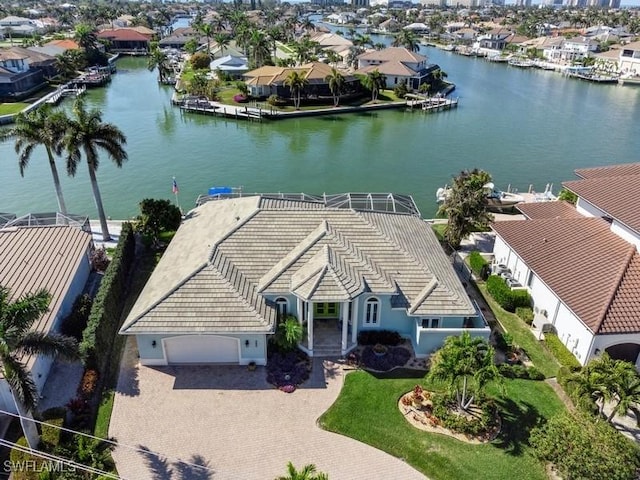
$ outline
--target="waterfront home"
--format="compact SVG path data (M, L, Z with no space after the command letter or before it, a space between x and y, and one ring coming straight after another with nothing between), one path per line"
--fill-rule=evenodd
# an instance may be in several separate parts
M46 289L51 296L48 312L34 323L33 328L36 332L46 333L59 330L62 320L69 314L76 299L83 291L91 269L89 257L93 244L87 220L74 216L53 218L53 225L42 225L51 222L28 215L11 221L0 223L0 285L9 289L11 293L11 300ZM45 385L53 360L49 357L37 356L29 356L24 358L37 388L40 393ZM9 386L5 379L0 377L0 409L14 413L18 411Z
M311 356L344 355L357 345L358 332L391 329L409 340L417 356L427 356L440 347L446 337L467 331L472 335L488 338L490 330L477 306L471 302L429 224L421 219L411 197L388 194L348 194L312 197L298 194L287 196L258 195L209 201L196 208L187 215L126 319L120 333L135 336L142 365L161 365L187 363L265 364L267 360L267 342L281 319L291 315L304 325L304 339L299 346Z
M134 29L126 28L118 28L116 29L108 29L98 32L97 37L103 40L109 41L108 50L115 53L139 53L148 52L151 38L151 36L140 33Z
M640 41L630 43L622 46L619 56L619 67L621 74L629 76L640 76Z
M238 79L242 77L242 75L248 71L248 62L246 57L235 56L231 55L226 55L226 56L213 60L210 64L211 71L215 72L219 71L234 79Z
M22 36L30 36L41 31L35 20L27 18L14 16L6 16L0 20L0 33L7 37L11 35Z
M507 44L506 40L513 34L512 30L502 27L498 28L495 28L483 35L478 35L479 48L494 50L503 50Z
M41 46L37 46L27 47L27 49L36 52L45 54L54 57L62 54L68 50L77 50L80 48L78 44L74 40L70 39L62 39L60 40L53 40L48 42Z
M377 70L386 77L386 88L392 88L402 83L406 83L409 88L417 90L422 83L429 83L432 74L439 69L438 65L427 63L427 57L418 53L409 50L403 47L391 47L378 51L372 51L361 54L358 58L358 66L357 73L366 75L367 73Z
M338 54L342 58L342 62L344 63L350 52L351 47L353 46L353 42L343 36L332 33L317 32L310 35L310 40L319 44L321 49L326 52L330 50Z
M571 64L582 60L591 56L598 50L598 42L589 38L583 37L568 38L570 39L563 38L559 46L550 51L545 51L545 55L550 61L558 63L564 63Z
M310 62L310 63L294 67L264 66L245 73L243 76L252 96L262 98L276 95L282 98L291 98L291 90L286 81L292 71L296 71L305 78L308 83L302 88L302 98L328 102L332 102L332 94L326 78L332 73L332 67L322 62ZM340 97L358 95L362 90L359 78L342 71L345 82Z
M0 48L0 100L7 101L16 101L24 98L46 86L46 77L55 75L54 67L55 57L50 56L20 47Z
M531 293L535 311L534 325L538 328L551 324L564 344L584 366L592 357L606 351L611 357L627 360L640 367L640 216L637 199L640 194L640 163L575 170L580 179L563 183L564 187L579 196L575 207L564 202L551 202L524 204L517 207L527 217L525 221L496 222L492 227L496 234L494 250L495 262L510 269L512 276Z

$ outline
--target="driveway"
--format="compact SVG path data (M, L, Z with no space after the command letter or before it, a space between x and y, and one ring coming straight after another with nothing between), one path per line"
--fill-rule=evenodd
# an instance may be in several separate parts
M245 367L223 366L144 367L139 365L134 339L129 337L124 357L110 427L110 434L123 444L155 452L147 454L120 446L113 452L120 476L128 480L270 480L286 473L286 465L290 461L299 468L312 462L332 480L386 480L390 479L415 480L426 478L402 461L374 448L343 436L324 431L316 426L316 420L336 399L343 383L344 373L339 365L315 359L312 377L303 388L291 394L282 393L266 383L264 366L251 373Z

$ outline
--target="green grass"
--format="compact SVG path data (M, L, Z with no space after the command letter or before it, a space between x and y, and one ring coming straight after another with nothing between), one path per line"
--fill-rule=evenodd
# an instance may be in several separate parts
M537 368L547 377L555 377L559 368L558 363L550 352L545 347L541 341L537 340L530 330L529 326L515 314L503 310L488 293L484 282L478 282L476 286L482 294L499 322L513 337L515 343L525 350L528 356Z
M115 394L114 390L109 389L103 392L102 399L98 408L94 430L94 435L101 438L107 438L111 414L112 412Z
M419 430L408 423L398 409L397 402L400 396L413 388L418 380L412 379L378 379L363 371L350 373L346 378L344 386L337 400L319 421L323 428L364 442L403 460L433 480L502 479L542 480L547 478L542 464L532 456L531 448L527 444L528 432L537 422L563 411L564 406L547 383L525 380L505 380L502 393L497 386L488 393L498 396L504 428L498 438L489 444L471 445L443 435L434 434Z
M432 224L431 227L439 241L442 242L444 241L444 237L445 231L447 224L443 223L438 223L440 224Z
M15 103L0 103L0 115L17 114L30 104L17 102Z

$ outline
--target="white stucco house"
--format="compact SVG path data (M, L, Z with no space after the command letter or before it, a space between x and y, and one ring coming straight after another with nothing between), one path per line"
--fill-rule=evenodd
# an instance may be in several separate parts
M74 301L83 291L90 273L90 253L93 248L93 241L86 219L79 221L69 217L59 217L57 226L54 213L53 221L30 215L14 219L0 225L0 285L10 289L12 300L45 289L51 294L51 300L48 312L33 325L34 330L46 333L58 330L62 321L71 311ZM53 361L51 357L32 356L24 359L30 371L37 388L41 392L47 379ZM14 413L18 411L8 384L2 377L0 383L0 409Z
M625 45L620 49L619 64L619 68L621 73L627 76L640 76L640 41L636 41Z
M283 315L293 315L303 324L305 333L300 348L312 356L344 355L357 345L358 333L365 330L394 330L409 340L418 356L427 356L439 347L446 337L468 331L473 335L488 338L490 330L479 309L470 300L429 225L421 219L411 197L383 194L344 194L325 197L296 194L279 196L258 195L207 201L189 213L153 273L121 329L120 334L136 336L141 365L158 365L190 363L267 364L267 340Z
M418 89L422 83L428 83L431 75L437 70L439 70L439 66L435 64L429 64L427 57L402 47L391 47L378 51L371 51L361 54L358 58L358 68L356 73L365 75L370 72L377 70L386 77L386 88L393 88L402 83L406 83L410 89Z
M494 249L495 262L504 265L511 270L513 277L531 293L536 314L535 324L549 323L554 326L560 339L584 366L592 357L606 351L613 357L630 361L640 368L640 223L640 163L607 167L601 167L575 170L580 180L564 182L563 186L579 197L575 207L565 202L532 203L517 206L526 217L525 221L496 222L492 227L496 234Z

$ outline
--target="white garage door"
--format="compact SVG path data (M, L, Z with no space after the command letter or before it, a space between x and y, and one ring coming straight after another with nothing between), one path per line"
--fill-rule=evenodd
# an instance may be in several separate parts
M195 335L193 336L184 336L176 337L165 340L165 351L167 358L168 364L189 363L239 363L239 343L237 339L228 337L209 335Z

